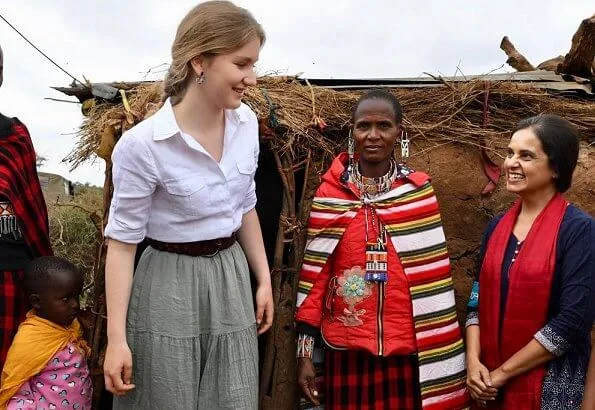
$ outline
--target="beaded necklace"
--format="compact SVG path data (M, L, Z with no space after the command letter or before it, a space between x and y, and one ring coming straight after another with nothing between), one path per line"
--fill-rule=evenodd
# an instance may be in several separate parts
M363 198L373 198L389 191L397 176L397 167L395 161L391 159L389 171L383 176L376 178L364 177L359 170L359 163L354 167L353 178L354 183L360 192Z
M388 262L386 237L386 231L376 214L375 207L371 204L370 200L389 191L398 176L398 168L394 160L391 160L388 172L383 176L376 178L371 178L361 175L358 164L353 168L352 179L360 193L364 206L365 219L366 261L366 273L364 278L368 282L375 282L382 286L388 279ZM371 239L369 236L369 220L377 237Z

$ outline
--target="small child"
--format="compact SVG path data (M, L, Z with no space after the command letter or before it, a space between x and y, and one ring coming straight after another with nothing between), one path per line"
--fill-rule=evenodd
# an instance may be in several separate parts
M17 334L10 348L1 378L0 389L0 409L16 410L45 409L91 409L92 391L92 383L89 376L89 371L85 358L90 352L88 347L82 336L79 322L76 318L79 308L79 296L82 291L83 283L82 277L77 267L62 258L48 256L35 259L26 266L24 276L24 286L34 310L29 311L25 320L19 327Z

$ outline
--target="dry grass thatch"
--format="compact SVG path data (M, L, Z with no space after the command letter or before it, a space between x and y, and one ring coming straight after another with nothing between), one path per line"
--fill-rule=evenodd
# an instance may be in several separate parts
M484 140L489 147L494 153L505 144L510 135L510 131L520 119L543 112L553 113L563 116L576 125L584 139L595 140L595 101L556 96L528 85L509 82L488 82L478 79L467 82L446 83L440 88L402 88L390 90L399 97L404 109L406 127L413 142L426 139L431 149L447 143L459 143L479 146ZM257 114L261 127L261 137L269 142L277 152L291 152L298 159L307 151L331 155L344 141L344 135L350 121L351 110L361 91L341 91L305 85L290 77L262 77L257 86L248 90L244 100ZM157 110L161 103L161 83L151 83L127 91L126 99L116 104L97 104L90 111L81 129L78 145L66 160L73 168L97 154L107 159L119 135ZM413 155L424 154L418 150Z

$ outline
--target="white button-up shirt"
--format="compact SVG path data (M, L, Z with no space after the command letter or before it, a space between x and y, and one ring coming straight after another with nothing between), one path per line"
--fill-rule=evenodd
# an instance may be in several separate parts
M168 99L159 111L123 134L112 153L114 189L105 236L126 243L139 243L146 237L169 243L189 242L227 237L240 228L242 216L256 206L256 199L254 178L259 151L258 128L257 118L248 106L242 104L238 109L225 111L224 149L221 160L218 164L195 139L181 131L175 119L171 103Z

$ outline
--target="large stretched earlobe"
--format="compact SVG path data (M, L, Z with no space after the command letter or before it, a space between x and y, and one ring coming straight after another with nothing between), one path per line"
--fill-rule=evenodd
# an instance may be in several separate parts
M29 296L29 301L31 305L35 310L39 310L41 306L39 294L34 293Z

